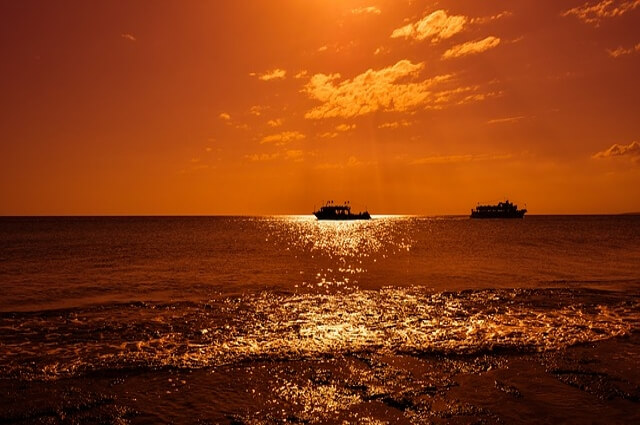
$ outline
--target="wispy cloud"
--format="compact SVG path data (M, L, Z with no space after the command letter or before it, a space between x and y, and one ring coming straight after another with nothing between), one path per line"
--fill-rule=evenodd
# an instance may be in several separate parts
M389 49L384 47L385 46L381 46L377 48L376 49L373 54L377 56L378 55L385 54L389 53Z
M317 164L315 168L320 170L333 169L339 169L352 168L364 166L376 165L376 161L372 161L366 162L361 160L354 156L350 156L346 162L328 163L323 163Z
M378 7L374 6L370 6L366 7L361 7L352 9L350 13L358 15L365 14L373 14L377 15L381 14L381 10Z
M279 119L272 119L267 122L267 125L274 128L277 127L281 126L283 122L283 120L278 118Z
M475 24L482 24L501 19L509 17L513 15L513 13L509 11L504 11L495 15L483 17L473 18L470 21L470 23Z
M494 124L511 123L519 121L525 118L524 116L516 116L512 117L509 117L493 119L487 121L487 124Z
M394 128L407 127L413 124L412 123L412 122L405 120L401 120L399 121L385 122L378 125L378 128L382 129L389 128L396 129Z
M597 159L602 159L617 158L622 157L631 159L635 163L640 163L640 144L636 140L627 145L614 144L606 150L599 152L593 155L592 158Z
M256 116L260 116L265 108L261 106L257 105L253 106L252 106L249 111L251 114Z
M339 136L341 132L347 132L355 129L356 128L356 124L347 124L343 123L336 126L334 131L330 131L322 133L317 134L318 137L323 138L334 138Z
M283 145L295 141L304 139L306 137L303 133L296 131L286 131L279 133L270 135L263 137L260 143L262 144L269 143L273 143L277 145Z
M263 73L262 74L252 73L248 74L251 76L256 76L259 80L264 81L281 80L286 78L286 70L277 68Z
M575 7L562 13L562 16L575 16L583 22L597 26L605 19L617 17L622 15L640 6L640 0L595 0L597 1L588 2L580 6Z
M344 132L352 130L356 128L356 124L346 124L344 123L337 126L336 125L336 130L342 132Z
M279 159L288 160L286 161L302 162L305 156L305 152L301 150L285 150L281 152L267 153L257 153L246 155L245 158L253 162L260 162L273 161Z
M480 53L493 48L499 45L501 40L498 38L493 36L489 36L481 40L472 41L457 45L449 49L443 54L443 58L454 58L462 56Z
M129 33L122 33L121 36L124 39L135 42L137 40L135 36Z
M282 155L278 152L274 153L259 153L261 154L256 153L244 156L248 159L253 162L258 162L271 161L276 159L280 157Z
M350 118L363 115L380 110L395 111L405 111L423 105L428 102L430 94L429 88L435 84L449 77L441 76L417 82L411 82L406 79L415 79L424 67L423 63L415 64L408 60L401 60L394 65L377 70L370 69L352 79L346 79L340 82L341 74L317 74L312 77L303 90L310 98L320 101L320 105L307 112L305 117L309 119L317 119L335 117Z
M411 161L410 163L414 165L435 164L441 164L460 163L484 161L490 161L505 160L511 158L512 154L467 154L463 155L437 155L419 158Z
M441 40L449 38L462 31L468 20L467 17L459 15L448 15L446 11L442 10L438 10L417 21L395 29L391 34L391 38L403 38L419 40L431 39L432 44Z
M230 121L231 119L231 117L229 113L223 112L219 114L219 118L224 121Z
M467 104L473 102L482 101L488 98L496 97L501 95L504 93L499 90L487 91L482 91L482 87L479 85L467 86L457 87L453 89L439 91L433 94L432 99L426 107L430 109L442 109L446 106Z
M285 159L290 160L297 162L301 162L304 158L304 152L301 150L286 150L284 154Z
M640 43L639 43L634 46L629 48L619 47L613 50L608 50L609 55L615 58L619 58L619 57L631 54L640 52Z

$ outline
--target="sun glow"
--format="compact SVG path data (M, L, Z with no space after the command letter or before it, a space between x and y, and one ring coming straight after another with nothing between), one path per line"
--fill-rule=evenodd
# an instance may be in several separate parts
M27 11L5 7L7 41L2 50L7 67L1 80L4 110L13 111L4 124L0 152L0 214L192 214L247 215L305 213L321 197L361 199L373 214L462 214L479 200L508 196L526 199L534 213L640 211L639 197L628 193L640 180L637 149L618 149L615 155L604 155L616 146L633 147L638 138L635 100L640 91L635 69L638 56L637 41L614 35L607 27L621 27L619 34L633 34L640 11L635 2L596 1L568 6L553 2L538 7L534 20L525 4L489 5L471 1L437 3L325 0L285 1L277 5L265 1L248 7L232 2L157 6L152 17L138 5L104 4L65 11L72 26L50 18L61 13L53 4ZM107 23L92 32L80 24L90 16L127 16L127 22ZM531 36L543 28L561 49L549 50L546 38ZM51 37L26 36L31 27ZM173 21L170 33L160 22Z

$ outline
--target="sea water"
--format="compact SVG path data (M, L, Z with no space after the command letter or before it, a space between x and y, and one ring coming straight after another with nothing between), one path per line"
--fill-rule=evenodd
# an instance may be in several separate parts
M640 216L529 216L521 220L473 220L466 217L380 216L368 221L322 222L308 216L268 217L148 217L0 218L0 421L23 423L93 422L112 423L466 423L526 423L561 422L632 423L639 421L640 380L636 366L640 358Z

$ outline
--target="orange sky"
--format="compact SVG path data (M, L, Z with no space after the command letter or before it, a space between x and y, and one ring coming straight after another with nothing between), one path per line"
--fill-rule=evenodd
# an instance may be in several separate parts
M480 1L235 0L231 1L144 1L132 2L40 1L1 2L0 7L0 214L306 214L323 200L351 200L355 210L367 206L372 213L465 214L479 201L496 201L505 196L527 206L531 213L611 213L640 210L640 0Z

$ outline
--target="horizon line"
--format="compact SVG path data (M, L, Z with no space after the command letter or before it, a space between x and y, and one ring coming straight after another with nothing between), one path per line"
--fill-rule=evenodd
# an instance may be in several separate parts
M145 217L173 217L177 218L184 217L304 217L306 216L313 217L312 213L306 214L284 213L254 214L223 213L217 214L188 213L176 214L155 213L129 214L125 213L107 214L99 214L90 213L86 214L0 214L0 218L97 218L102 217L106 218ZM526 216L622 216L626 215L633 216L639 216L640 212L631 211L629 212L610 213L605 212L591 213L527 213ZM392 216L401 217L405 216L410 217L468 217L469 213L418 214L406 213L382 213L378 214L372 214L372 217L385 217Z

